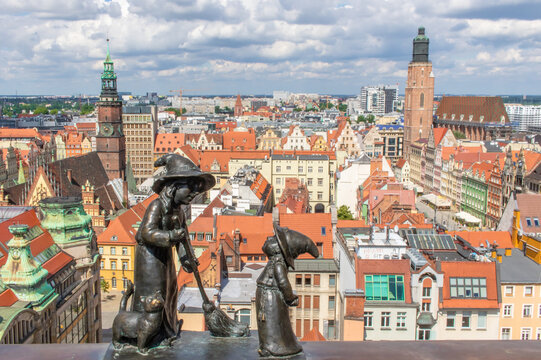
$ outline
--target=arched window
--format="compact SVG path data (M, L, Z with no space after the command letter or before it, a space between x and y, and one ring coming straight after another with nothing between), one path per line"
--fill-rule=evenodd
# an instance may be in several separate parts
M117 281L116 277L113 277L111 283L112 281L112 287L115 288L117 287Z
M248 309L241 309L235 312L235 320L240 322L241 323L249 325L250 323L251 311Z
M424 108L424 93L421 93L420 96L420 107L423 108Z

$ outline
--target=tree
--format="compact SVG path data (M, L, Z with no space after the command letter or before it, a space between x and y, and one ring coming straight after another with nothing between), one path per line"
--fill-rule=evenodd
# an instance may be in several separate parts
M102 279L100 284L102 292L107 293L110 287L109 283Z
M177 108L170 107L165 109L163 110L165 111L174 112L176 117L180 117L180 110Z
M359 115L357 119L357 123L364 122L366 122L366 118L362 115Z
M344 205L342 205L338 210L337 215L339 220L353 220L353 216L348 206Z
M92 113L94 110L94 106L90 104L85 104L81 106L80 114L82 115L86 115Z
M466 135L463 133L459 131L453 131L453 134L457 140L462 139L466 139Z
M338 110L341 112L346 112L348 108L347 104L340 103L338 106Z
M39 106L34 110L34 114L36 115L45 114L49 114L49 110L44 106Z
M55 115L58 114L58 109L52 109L50 112L51 115Z
M297 107L292 110L295 112L300 112L303 110L301 108Z
M366 121L369 123L373 123L375 120L375 116L372 114L370 114L366 116Z
M215 106L214 111L217 115L218 114L221 113L222 109L221 111L220 106Z

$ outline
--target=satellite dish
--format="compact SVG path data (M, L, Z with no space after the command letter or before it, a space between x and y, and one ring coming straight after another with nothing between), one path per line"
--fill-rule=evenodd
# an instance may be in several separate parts
M399 229L398 225L395 225L393 229L395 233L398 233Z

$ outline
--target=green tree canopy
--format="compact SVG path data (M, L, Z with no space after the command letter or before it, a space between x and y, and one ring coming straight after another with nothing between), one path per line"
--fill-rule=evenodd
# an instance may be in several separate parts
M453 134L457 140L462 139L466 139L466 135L463 133L459 131L453 131Z
M353 220L353 216L348 206L344 205L342 205L338 210L337 215L338 219L343 220Z

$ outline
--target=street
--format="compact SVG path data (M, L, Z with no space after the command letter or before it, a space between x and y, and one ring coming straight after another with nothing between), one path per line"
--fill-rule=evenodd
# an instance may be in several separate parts
M453 215L455 212L451 210L438 210L436 213L436 224L442 225L449 231L457 231L465 229L463 226L453 220ZM416 207L419 212L424 213L426 218L432 222L434 216L435 210L425 203L418 198L416 201Z

